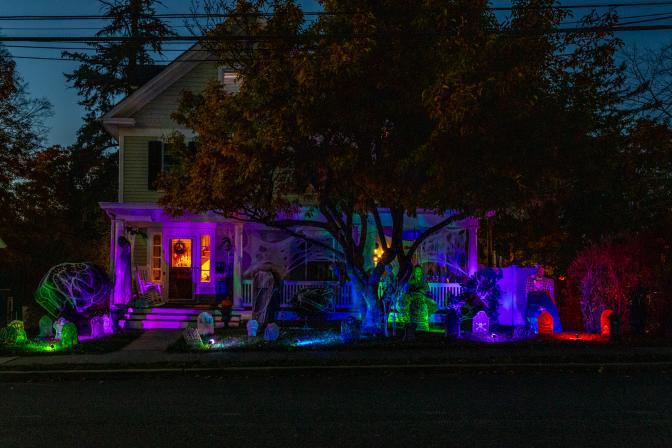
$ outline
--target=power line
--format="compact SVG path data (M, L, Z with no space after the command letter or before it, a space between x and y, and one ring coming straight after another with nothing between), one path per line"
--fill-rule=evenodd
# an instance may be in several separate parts
M6 45L0 44L1 48L30 49L45 49L49 50L70 51L96 51L96 48L92 47L76 47L50 46L28 45ZM184 52L189 48L187 47L181 49L173 48L162 48L161 52ZM193 49L191 51L203 52L207 52L210 50L202 49Z
M672 1L651 1L653 2L615 3L601 3L557 5L550 7L526 7L525 9L609 9L641 7L653 7L672 6ZM159 19L178 19L211 18L252 17L265 17L274 16L272 12L265 13L260 11L259 13L173 13L145 15L138 16L144 19L154 18ZM0 17L0 21L44 21L99 20L110 20L109 16L103 15L5 15ZM357 14L353 11L345 12L304 11L303 16L326 16L349 15ZM521 8L507 7L489 7L488 10L495 11L513 11Z
M29 42L92 43L113 43L159 41L177 43L231 41L245 41L256 42L277 40L286 38L280 35L263 35L257 36L233 35L212 37L198 35L184 35L164 36L158 39L150 39L143 37L138 38L125 36L0 36L0 42ZM659 25L595 26L560 28L548 31L547 33L560 34L606 32L660 31L672 29L672 24ZM383 36L380 34L345 34L340 37L346 38L369 38ZM436 36L436 34L428 33L405 33L404 36ZM532 35L530 32L524 35Z
M48 27L11 27L1 26L0 31L8 30L19 31L62 30L86 30L97 31L101 30L101 27ZM664 20L660 17L666 18L670 17L672 11L667 11L669 12L632 15L623 15L618 17L619 20L640 19L651 18L651 20L645 20L636 23L644 23L652 21ZM198 25L170 25L171 28L183 28L190 29ZM581 24L582 20L574 20L572 21L565 21L561 23L564 25L577 24ZM621 25L631 23L635 23L633 22L620 22Z

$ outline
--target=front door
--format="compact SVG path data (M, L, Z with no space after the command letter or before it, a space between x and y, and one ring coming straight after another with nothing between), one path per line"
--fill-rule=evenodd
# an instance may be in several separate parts
M170 240L170 261L169 284L169 295L168 300L171 302L193 302L192 255L192 239L188 238L175 238Z

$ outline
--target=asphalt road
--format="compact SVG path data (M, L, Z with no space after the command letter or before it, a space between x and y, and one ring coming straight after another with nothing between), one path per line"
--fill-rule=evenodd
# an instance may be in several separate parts
M202 448L242 446L251 447L337 446L342 447L425 447L429 446L494 447L672 447L672 374L651 372L631 374L603 373L425 373L417 371L374 371L300 372L245 374L188 375L98 380L37 381L0 383L0 447L138 447L171 446Z

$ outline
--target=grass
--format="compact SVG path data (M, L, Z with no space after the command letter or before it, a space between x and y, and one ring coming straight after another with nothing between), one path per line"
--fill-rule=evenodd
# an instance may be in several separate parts
M79 341L79 344L72 349L61 347L58 341L44 341L32 340L24 344L4 345L0 344L0 356L19 356L42 355L84 354L99 354L113 352L122 348L138 337L142 333L138 332L125 332L116 334L103 338Z

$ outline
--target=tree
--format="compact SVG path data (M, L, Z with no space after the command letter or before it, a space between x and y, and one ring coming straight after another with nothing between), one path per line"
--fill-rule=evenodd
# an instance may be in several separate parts
M111 136L102 128L101 117L112 108L117 99L122 95L129 95L145 81L156 73L153 54L161 55L163 45L162 38L174 34L162 20L156 17L156 6L163 4L156 0L99 0L110 23L95 34L99 37L119 38L119 41L89 44L96 54L65 51L62 56L82 63L71 73L65 75L69 84L77 90L82 99L80 103L85 109L84 125L79 129L77 145L103 151L116 146Z
M565 167L606 148L608 137L620 127L619 115L614 111L622 71L612 60L619 42L598 33L562 36L553 32L566 14L545 0L516 1L511 19L499 25L485 1L383 1L325 0L325 14L308 24L294 1L235 1L224 24L211 30L206 44L215 56L238 73L240 91L232 95L213 83L200 95L187 93L174 117L198 133L198 147L182 151L182 163L165 179L163 204L175 212L213 210L221 214L259 222L306 239L298 229L311 226L329 233L339 244L339 251L366 303L365 329L380 330L380 305L376 298L377 283L386 265L397 260L401 282L407 278L416 249L435 232L466 216L482 216L487 210L521 210L550 200L569 182ZM403 237L408 219L426 210L444 216L405 247ZM375 228L383 253L375 267L367 271L366 237L370 225ZM391 215L391 238L386 237L382 219L383 212ZM613 19L608 16L588 18L601 24Z
M32 153L38 150L41 146L45 130L43 119L51 113L51 105L44 99L33 99L28 96L26 86L16 71L16 65L11 56L4 48L0 47L0 206L5 212L0 215L0 226L4 218L11 219L15 208L15 187L21 179L26 160Z
M46 129L43 124L43 120L51 111L51 106L46 100L31 98L27 92L27 87L17 72L15 63L7 51L0 47L0 206L3 211L0 215L0 234L8 246L0 260L0 287L22 288L22 268L13 262L21 253L21 244L26 236L21 225L23 218L20 209L22 199L18 191L26 181L26 171L30 166L31 159L43 149L42 143Z

